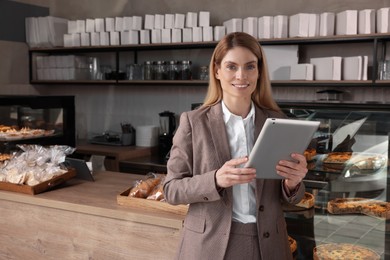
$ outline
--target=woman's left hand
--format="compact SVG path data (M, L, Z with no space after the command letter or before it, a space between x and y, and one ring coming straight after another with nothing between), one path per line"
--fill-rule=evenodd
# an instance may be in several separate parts
M285 178L284 184L285 184L287 188L291 191L295 189L297 185L301 182L306 175L308 171L307 166L307 162L305 156L301 154L297 154L295 153L290 156L297 162L284 160L279 161L278 165L276 166L277 174Z

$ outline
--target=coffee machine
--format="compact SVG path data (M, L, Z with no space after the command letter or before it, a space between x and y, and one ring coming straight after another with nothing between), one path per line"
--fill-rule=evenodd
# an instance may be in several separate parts
M161 162L166 163L166 162L169 158L169 153L172 145L172 141L175 129L176 129L176 121L175 114L169 111L165 111L160 113L159 112L160 120L159 145L158 149L159 153L159 158Z

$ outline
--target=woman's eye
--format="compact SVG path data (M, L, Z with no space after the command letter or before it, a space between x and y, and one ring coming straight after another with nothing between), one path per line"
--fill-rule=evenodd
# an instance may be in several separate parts
M227 70L231 70L234 71L238 68L234 65L228 65L226 66Z
M247 70L255 70L256 68L256 66L252 64L247 66Z

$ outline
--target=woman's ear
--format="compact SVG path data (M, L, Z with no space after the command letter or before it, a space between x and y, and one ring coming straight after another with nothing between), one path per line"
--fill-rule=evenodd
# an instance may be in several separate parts
M219 78L218 69L217 71L216 69L215 76L218 80Z

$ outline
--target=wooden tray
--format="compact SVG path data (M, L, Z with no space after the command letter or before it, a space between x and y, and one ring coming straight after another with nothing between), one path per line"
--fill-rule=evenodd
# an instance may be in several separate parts
M0 190L12 191L15 192L33 195L38 194L53 188L54 187L76 176L76 170L72 168L70 168L67 172L63 174L41 183L33 186L16 184L5 182L0 182Z
M188 210L188 206L186 205L171 205L165 202L158 201L154 200L150 200L141 198L136 198L128 196L130 192L131 188L130 188L125 191L117 195L117 203L124 206L135 209L140 209L149 211L154 212L167 212L176 214L181 215L186 215Z

